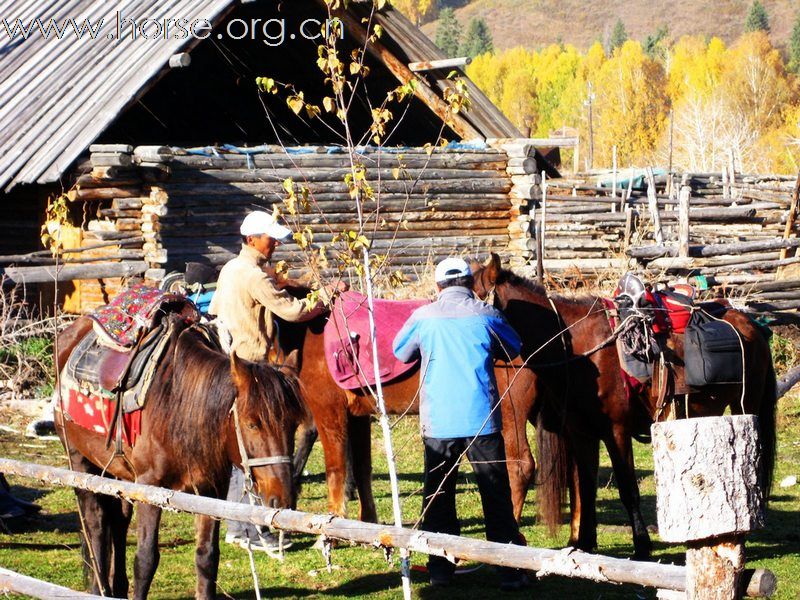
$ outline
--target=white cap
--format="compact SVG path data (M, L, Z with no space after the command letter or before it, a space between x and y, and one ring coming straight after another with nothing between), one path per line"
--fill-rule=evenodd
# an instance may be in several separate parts
M435 273L435 282L440 283L448 280L471 275L471 271L467 262L460 258L450 257L443 260L436 266Z
M290 236L291 232L289 229L277 223L273 215L263 211L255 211L248 214L244 219L240 227L240 233L244 236L265 234L279 241L284 241Z

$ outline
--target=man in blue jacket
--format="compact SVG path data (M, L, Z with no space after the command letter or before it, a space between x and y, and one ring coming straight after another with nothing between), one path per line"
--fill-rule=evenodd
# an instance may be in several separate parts
M425 454L425 470L422 530L459 535L460 527L456 512L455 497L458 462L465 452L472 465L481 497L488 540L503 543L520 543L520 534L513 513L503 439L499 399L493 365L494 357L509 361L518 355L521 344L519 337L497 310L475 298L472 292L472 276L468 264L460 258L447 258L436 265L435 278L439 293L438 300L415 311L394 339L393 352L400 361L409 362L421 356L420 422ZM431 585L448 586L454 573L454 565L444 558L429 556L428 567ZM524 586L528 581L521 571L500 567L501 589L514 591Z

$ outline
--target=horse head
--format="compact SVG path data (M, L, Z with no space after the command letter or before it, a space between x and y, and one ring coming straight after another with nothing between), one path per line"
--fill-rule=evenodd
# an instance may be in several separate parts
M500 257L495 253L491 253L488 259L483 263L473 260L470 265L473 275L473 293L480 299L486 301L492 301L493 305L497 301L498 297L491 298L497 290L498 280L502 271L502 266Z
M231 417L233 428L231 434L236 450L233 454L234 462L241 465L246 478L251 477L255 488L268 507L294 507L295 497L291 465L293 441L292 436L297 424L306 418L305 410L296 376L290 374L290 369L285 373L264 363L256 363L242 360L232 353L230 363L232 377L236 391Z

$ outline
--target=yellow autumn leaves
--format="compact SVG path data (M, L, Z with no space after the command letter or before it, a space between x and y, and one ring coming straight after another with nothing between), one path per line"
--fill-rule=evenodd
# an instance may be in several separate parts
M467 69L467 73L518 127L529 128L531 136L546 137L551 131L567 126L578 129L584 149L589 135L588 102L593 106L594 167L609 167L614 145L621 165L666 164L669 142L669 114L673 113L673 163L676 168L698 171L718 170L732 151L740 171L796 172L800 163L800 125L800 96L797 78L786 70L783 58L764 32L747 33L728 48L720 39L687 35L666 46L658 59L647 55L639 41L628 40L608 56L598 42L583 53L572 46L552 45L537 52L519 48L477 57Z

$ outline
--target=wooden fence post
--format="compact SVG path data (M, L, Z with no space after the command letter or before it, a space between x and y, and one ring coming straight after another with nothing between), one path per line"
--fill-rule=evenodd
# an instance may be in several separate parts
M647 191L648 205L653 222L654 230L654 237L657 244L662 245L663 243L663 234L656 193L656 188L654 176L651 167L646 167Z
M679 238L678 257L689 257L690 220L689 217L691 190L690 186L682 186L679 193L679 218Z
M657 511L659 534L664 541L688 544L686 562L687 569L686 598L693 600L734 600L742 597L741 581L744 568L744 534L764 525L764 506L762 492L757 485L760 457L757 430L757 417L750 415L696 418L657 423L651 426L657 496Z
M784 230L783 239L789 239L797 219L798 199L800 196L800 172L799 172L796 179L790 204L786 219L786 225ZM780 253L780 260L786 259L789 255L788 248L783 248Z

